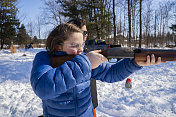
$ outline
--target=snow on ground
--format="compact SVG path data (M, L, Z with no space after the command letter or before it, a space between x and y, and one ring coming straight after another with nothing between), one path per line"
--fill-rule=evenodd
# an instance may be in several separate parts
M97 117L104 117L137 116L147 116L154 117L152 116L175 117L176 115L176 62L169 62L156 66L152 66L146 67L130 76L132 79L132 86L134 86L130 90L125 88L125 81L115 83L111 83L111 84L99 81L97 82L98 94L99 105L97 109ZM17 53L11 54L9 50L0 50L0 117L36 117L42 114L42 106L41 101L33 92L29 81L33 58L37 52L44 50L45 49L30 49L27 51L20 49ZM23 56L24 53L28 56Z

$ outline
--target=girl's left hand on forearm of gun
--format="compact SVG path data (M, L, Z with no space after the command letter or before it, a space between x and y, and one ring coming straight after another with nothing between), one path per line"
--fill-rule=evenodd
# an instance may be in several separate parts
M137 64L140 66L146 66L155 65L159 65L161 62L161 57L158 57L158 58L157 62L155 59L155 55L153 54L152 53L151 58L148 54L146 61L136 60L134 58L134 60L136 63Z

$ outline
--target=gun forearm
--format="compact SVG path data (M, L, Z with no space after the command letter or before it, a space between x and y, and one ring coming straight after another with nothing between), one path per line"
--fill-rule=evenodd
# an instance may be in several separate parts
M161 61L165 62L168 61L176 61L176 53L168 52L154 52L150 51L152 52L147 52L135 53L134 56L136 60L141 60L145 61L146 60L146 56L149 55L154 54L155 56L155 60L157 60L159 56L160 58L161 56Z

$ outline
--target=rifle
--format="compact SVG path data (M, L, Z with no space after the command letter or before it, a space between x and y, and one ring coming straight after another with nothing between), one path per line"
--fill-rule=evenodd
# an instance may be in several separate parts
M161 57L162 62L171 61L176 61L176 50L174 49L152 49L136 48L120 47L115 47L113 48L107 49L101 52L100 54L104 55L107 58L136 58L134 59L144 61L146 60L146 56L149 55L154 54L155 56L156 61L158 57ZM53 67L57 67L61 65L66 61L68 61L72 59L75 55L69 55L67 56L54 56L50 58L50 61Z

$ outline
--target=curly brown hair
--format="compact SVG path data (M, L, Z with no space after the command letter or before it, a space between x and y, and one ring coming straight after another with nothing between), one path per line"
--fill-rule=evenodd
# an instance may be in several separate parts
M70 35L76 32L81 33L83 32L79 29L81 28L79 28L73 24L67 23L63 23L65 24L61 24L56 27L49 35L46 42L46 49L48 50L49 54L53 54L57 51L56 46L58 45L62 45L64 42L65 41L69 38Z

